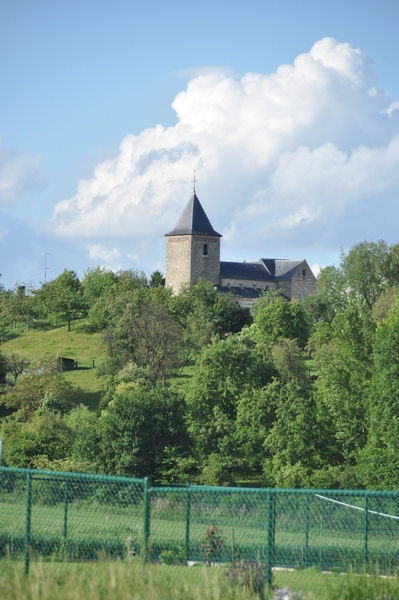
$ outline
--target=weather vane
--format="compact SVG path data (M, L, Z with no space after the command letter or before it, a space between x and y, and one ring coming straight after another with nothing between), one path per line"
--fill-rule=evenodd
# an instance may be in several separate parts
M194 195L196 191L196 180L197 182L196 175L196 169L194 169L193 186L193 191Z

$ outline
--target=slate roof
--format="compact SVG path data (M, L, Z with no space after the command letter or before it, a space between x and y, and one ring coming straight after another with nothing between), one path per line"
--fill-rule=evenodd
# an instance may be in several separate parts
M261 263L257 262L232 262L220 261L220 279L237 279L255 281L274 281L274 279Z
M288 280L292 278L303 261L303 260L268 259L263 258L256 262L230 262L220 261L220 279L237 279L251 281L261 281L272 282L282 280Z
M166 236L189 235L201 235L223 237L214 230L195 192L194 193L184 209L174 229L170 232L166 234Z
M287 280L292 278L300 265L303 263L303 260L297 260L275 259L268 259L262 258L259 262L263 263L265 267L275 278L275 280Z

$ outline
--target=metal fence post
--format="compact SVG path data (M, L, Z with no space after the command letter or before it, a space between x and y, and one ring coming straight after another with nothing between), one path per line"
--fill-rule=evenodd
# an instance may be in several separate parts
M190 491L188 490L186 494L186 517L185 540L185 549L186 561L190 560L189 559L190 537L190 526L191 508L191 504Z
M144 519L143 542L144 546L143 559L144 565L148 560L149 548L150 526L150 499L149 478L145 477L143 482L144 506Z
M363 556L364 564L367 565L368 561L368 531L369 527L368 516L368 497L367 493L365 493L364 514L364 541Z
M67 526L68 506L68 489L67 480L65 480L64 483L64 513L63 532L63 536L65 540L67 536Z
M266 581L267 585L271 587L272 581L272 574L274 551L275 524L274 511L274 497L271 490L268 490L267 497L267 503L266 508L267 512L267 516L266 520L267 524L267 530L265 571Z
M305 535L304 554L303 559L305 568L308 564L309 539L309 518L310 500L310 496L308 493L306 497L305 514Z
M26 508L25 527L24 550L24 554L25 574L27 575L29 572L30 552L31 532L31 503L32 497L31 493L32 483L32 476L28 469L26 473Z

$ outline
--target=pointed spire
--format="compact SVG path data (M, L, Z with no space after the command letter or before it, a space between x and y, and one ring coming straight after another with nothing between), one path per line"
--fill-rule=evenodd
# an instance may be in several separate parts
M175 228L170 232L166 234L167 236L178 235L202 235L222 237L221 234L217 233L213 228L194 190L193 194L183 211ZM195 185L195 178L194 180L194 187Z

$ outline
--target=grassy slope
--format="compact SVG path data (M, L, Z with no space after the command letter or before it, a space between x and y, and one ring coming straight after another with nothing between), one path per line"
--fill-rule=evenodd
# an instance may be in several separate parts
M105 357L105 349L101 333L91 331L86 321L74 321L72 325L72 331L68 332L66 326L47 329L43 328L31 330L3 343L0 347L1 352L5 355L13 353L21 354L32 360L45 356L48 357L61 356L78 360L78 369L64 373L67 380L82 390L82 401L93 407L98 404L100 394L103 382L103 378L97 376L97 370Z

